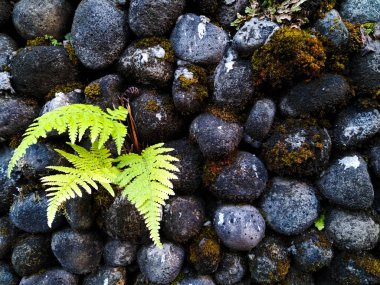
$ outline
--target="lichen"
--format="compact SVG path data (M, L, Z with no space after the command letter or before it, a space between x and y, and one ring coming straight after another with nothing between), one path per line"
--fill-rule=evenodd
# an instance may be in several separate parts
M85 96L89 97L91 99L95 99L101 95L101 88L100 83L96 82L97 83L91 83L85 87L84 92Z
M223 169L225 167L231 164L235 161L236 155L236 153L233 153L223 159L215 161L209 160L205 162L203 169L203 174L202 178L203 180L203 184L207 187L211 185Z
M152 99L150 100L148 100L146 105L144 109L151 112L156 112L160 111L161 107L158 104L156 100Z
M355 263L360 267L367 273L373 276L380 277L380 260L369 255L366 255L362 256L358 256L354 258Z
M151 37L149 38L144 38L139 40L135 43L136 48L146 48L153 47L158 45L164 49L165 51L165 55L162 59L172 63L173 63L175 59L174 51L171 42L167 39L163 37Z
M72 91L76 89L83 89L84 85L80 82L74 81L73 82L69 82L64 84L58 85L52 88L48 93L45 98L46 100L50 100L54 98L55 94L60 92L65 93L71 92Z
M254 82L255 86L260 89L278 90L278 89L289 86L300 80L309 79L316 77L321 73L325 65L326 55L322 42L317 37L302 30L283 27L275 32L270 41L255 52L252 58L252 64L255 81Z

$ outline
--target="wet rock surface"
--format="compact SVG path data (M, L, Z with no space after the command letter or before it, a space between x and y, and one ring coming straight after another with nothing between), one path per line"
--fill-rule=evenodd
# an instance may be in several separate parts
M380 127L379 67L380 35L379 2L375 0L308 1L188 0L0 0L0 285L126 285L182 284L191 285L273 284L290 285L355 285L380 283L380 193ZM70 199L59 206L56 219L51 228L47 224L47 207L50 202L40 178L58 173L46 165L70 166L54 149L58 148L73 153L65 144L69 136L48 130L47 137L38 138L19 161L8 178L8 164L25 131L35 118L60 107L80 103L90 104L104 110L125 107L130 111L124 123L128 131L121 154L140 153L147 147L162 142L179 161L173 163L179 168L178 179L172 179L174 193L156 213L160 223L159 235L164 248L153 245L148 228L136 206L121 196L123 189L113 184L114 198L100 184L98 189L71 189L83 196ZM86 148L90 146L90 129L77 144ZM105 143L114 159L118 155L111 139Z

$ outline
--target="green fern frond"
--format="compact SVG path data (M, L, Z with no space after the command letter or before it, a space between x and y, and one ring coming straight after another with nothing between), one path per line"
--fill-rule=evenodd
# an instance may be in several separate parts
M163 142L149 147L142 151L141 155L132 153L123 155L116 159L118 163L117 168L123 169L121 174L116 179L116 183L120 186L124 188L123 195L127 196L128 200L132 202L143 217L150 232L150 236L156 246L162 247L159 236L160 223L162 214L162 206L170 195L174 195L173 186L170 180L178 178L173 172L177 172L180 170L169 162L179 161L178 159L165 153L172 151L173 149L163 147Z
M91 188L98 190L98 184L102 185L113 197L114 193L111 184L116 178L119 171L112 165L113 161L109 150L104 147L100 146L98 142L95 142L89 151L84 148L74 144L68 143L79 155L74 155L61 150L56 150L59 154L66 158L74 167L56 166L50 166L47 168L62 172L58 174L46 176L41 179L42 183L47 186L48 206L47 214L48 218L48 225L51 226L60 205L67 200L77 196L82 197L82 188L91 195Z
M8 165L8 177L9 177L18 160L24 155L29 147L37 142L38 138L42 137L46 137L47 133L55 130L60 134L68 132L71 143L81 140L87 129L90 130L90 139L92 143L99 140L98 147L102 147L110 136L114 140L119 154L120 154L123 143L127 133L127 129L120 121L125 121L128 114L128 110L121 106L117 109L113 110L107 109L107 112L102 111L99 107L86 104L73 104L55 109L43 115L35 120L26 131L23 139L21 143L15 151Z

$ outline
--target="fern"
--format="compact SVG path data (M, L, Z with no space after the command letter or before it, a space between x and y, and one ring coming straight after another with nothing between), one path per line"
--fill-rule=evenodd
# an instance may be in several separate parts
M144 218L146 224L150 232L150 237L157 246L162 246L159 237L160 222L162 213L162 207L165 203L165 200L169 198L169 195L174 195L173 186L170 180L178 178L173 172L177 172L180 170L170 162L178 161L178 159L172 156L164 154L172 150L171 148L164 148L162 143L146 148L141 155L132 153L123 155L116 159L118 163L117 167L124 170L116 179L116 183L120 186L124 188L123 195L127 197L129 201L133 203Z
M47 133L55 130L60 134L68 132L71 143L75 143L77 140L80 141L87 130L90 130L89 136L92 143L99 139L98 147L101 148L111 135L116 144L119 155L128 129L120 122L126 120L128 112L124 107L120 107L114 110L107 109L107 113L96 106L84 104L74 104L58 108L41 116L34 121L25 132L23 140L16 150L8 165L8 177L9 177L18 160L24 155L29 147L37 142L40 137L46 137Z
M51 226L59 206L67 200L77 196L81 197L82 193L81 188L85 190L87 193L91 194L91 188L98 189L98 183L102 186L114 197L114 192L111 186L118 172L112 165L113 160L110 156L110 151L103 147L99 148L98 143L94 143L90 151L74 144L68 143L79 155L74 155L58 149L55 150L70 162L75 167L53 166L47 168L62 172L60 174L45 176L41 180L44 185L50 187L46 190L48 193L48 208L47 213L48 221L48 225Z

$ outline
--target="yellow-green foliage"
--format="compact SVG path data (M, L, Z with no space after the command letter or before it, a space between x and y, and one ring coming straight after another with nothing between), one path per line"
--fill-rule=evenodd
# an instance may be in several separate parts
M91 188L98 190L97 182L114 197L114 192L110 184L112 183L117 174L117 170L112 165L113 160L110 156L110 151L104 147L99 148L97 140L92 146L90 152L84 148L74 144L68 143L78 155L71 154L59 149L55 150L66 159L75 167L55 166L50 166L47 168L62 172L59 174L44 176L41 180L44 185L50 187L46 189L49 198L47 215L48 219L48 225L51 226L59 207L66 201L77 196L82 197L82 193L81 188L85 190L87 193L91 194Z
M160 221L162 213L162 206L165 205L165 200L169 198L169 195L174 195L172 182L170 180L178 178L171 172L177 172L180 170L171 163L179 160L175 157L165 154L173 149L163 147L163 142L144 149L141 155L131 153L123 155L116 159L118 163L117 167L123 171L116 179L116 183L120 186L124 188L123 194L135 205L137 209L143 216L150 233L151 238L155 244L161 246L159 237Z
M75 155L62 150L55 150L71 163L74 167L60 166L50 166L48 167L61 173L44 177L40 180L47 187L48 207L47 213L49 226L51 226L57 212L65 201L76 196L81 197L83 189L90 194L92 188L98 190L98 183L114 197L114 193L111 184L115 184L124 189L122 193L132 202L143 217L150 232L150 237L156 245L162 247L160 240L159 233L162 207L170 195L174 195L172 181L178 177L172 173L180 170L171 163L179 160L165 153L174 150L170 148L164 148L162 143L151 146L142 151L141 155L133 153L121 155L115 159L111 157L110 151L103 146L110 137L115 141L119 155L127 133L127 128L119 121L125 121L129 112L123 107L105 112L98 107L84 104L75 104L67 106L60 107L37 118L33 124L29 126L20 145L15 151L8 166L8 177L17 162L25 153L28 147L36 143L38 138L44 137L54 129L60 134L68 132L71 143L68 143L77 154ZM87 133L92 143L90 150L74 144L81 139Z
M275 32L270 41L255 52L252 58L252 64L256 87L279 89L290 85L298 80L309 79L318 76L324 68L326 57L323 45L318 38L302 30L285 27Z

